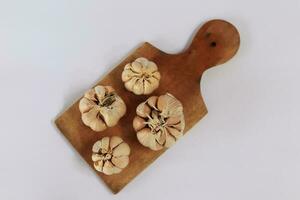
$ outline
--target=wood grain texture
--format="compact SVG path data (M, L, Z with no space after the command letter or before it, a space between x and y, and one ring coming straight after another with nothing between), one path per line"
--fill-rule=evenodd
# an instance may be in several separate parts
M204 71L211 67L221 64L233 57L239 48L240 40L238 30L231 24L222 20L211 20L204 24L196 34L190 46L184 52L177 54L168 54L162 51L148 43L145 43L124 60L97 84L112 86L125 102L127 106L127 113L119 122L115 127L109 128L102 132L95 132L81 122L81 115L78 106L79 100L77 101L57 118L55 122L57 126L64 135L89 165L93 168L93 163L91 159L92 151L92 145L98 140L105 136L111 136L116 135L122 137L124 141L130 145L131 150L130 163L121 173L109 176L103 174L95 171L98 176L100 176L113 193L117 193L143 170L162 154L166 150L157 151L153 151L139 144L134 130L132 126L132 122L135 115L136 108L138 104L146 100L149 96L165 94L167 92L172 94L181 101L183 105L186 124L185 133L207 113L207 110L201 95L199 82ZM140 57L144 57L156 63L161 74L161 79L159 88L150 95L146 96L137 96L125 89L124 84L121 79L121 74L126 63L131 62Z

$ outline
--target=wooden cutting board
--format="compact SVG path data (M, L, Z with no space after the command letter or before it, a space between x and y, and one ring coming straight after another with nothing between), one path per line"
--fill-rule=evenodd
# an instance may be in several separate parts
M134 130L132 124L133 119L136 114L136 109L137 105L146 100L149 96L137 96L126 90L121 79L121 74L126 63L131 62L140 57L144 57L156 63L162 76L160 83L159 88L150 95L161 95L169 92L182 102L183 106L186 125L185 133L191 128L207 113L207 109L201 95L200 86L199 82L204 71L214 66L224 63L234 56L239 47L240 41L239 34L236 28L231 24L222 20L211 20L204 24L195 35L190 46L184 52L177 54L169 54L162 51L147 42L137 49L117 66L105 77L97 84L112 86L125 102L127 106L127 113L119 122L115 127L109 128L102 132L95 132L81 122L81 115L78 106L79 100L77 101L58 117L55 122L58 128L80 154L93 169L93 163L91 159L92 151L92 145L98 140L105 136L111 136L116 135L122 137L125 142L129 144L131 151L129 164L121 173L109 176L100 173L95 170L96 174L103 179L107 186L111 189L113 193L117 193L135 177L160 156L166 150L153 151L141 145L138 141Z

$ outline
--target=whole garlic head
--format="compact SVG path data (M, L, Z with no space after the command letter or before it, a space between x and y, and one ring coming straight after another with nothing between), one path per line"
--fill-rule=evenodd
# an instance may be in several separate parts
M134 62L126 64L122 73L122 80L125 84L126 89L132 92L137 95L146 95L152 93L154 90L158 88L160 79L161 77L156 64L153 62L145 58L141 57L137 58Z
M168 93L159 97L153 96L149 98L144 102L139 105L136 110L137 115L133 121L133 127L137 133L137 137L140 143L145 146L153 150L159 150L164 147L168 148L174 144L176 140L183 136L183 133L185 125L183 110L183 107L180 101L170 94Z
M126 113L126 106L123 100L115 93L114 89L110 86L103 86L99 85L94 88L89 90L85 93L83 98L79 101L79 109L82 115L81 117L83 122L86 126L89 126L92 130L97 131L102 131L109 127L115 126L118 122L121 117Z
M110 175L119 173L129 164L129 160L130 148L128 144L124 142L121 138L117 136L114 136L110 138L109 137L105 137L100 140L96 142L95 142L92 148L92 160L94 163L94 168L98 171L103 173L107 175Z

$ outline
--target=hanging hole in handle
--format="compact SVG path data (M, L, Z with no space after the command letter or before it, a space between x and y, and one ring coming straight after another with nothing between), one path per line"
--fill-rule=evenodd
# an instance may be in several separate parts
M210 47L216 47L217 45L218 44L214 41L210 43Z

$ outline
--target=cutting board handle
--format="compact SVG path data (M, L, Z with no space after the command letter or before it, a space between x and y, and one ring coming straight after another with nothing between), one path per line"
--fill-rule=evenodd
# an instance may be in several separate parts
M194 37L191 44L188 49L181 54L187 59L184 60L191 64L189 70L198 76L201 76L204 71L209 68L224 63L233 57L236 53L239 48L240 42L240 37L238 32L236 28L230 23L226 21L217 19L206 22L198 31ZM195 66L195 63L201 65L199 66Z

